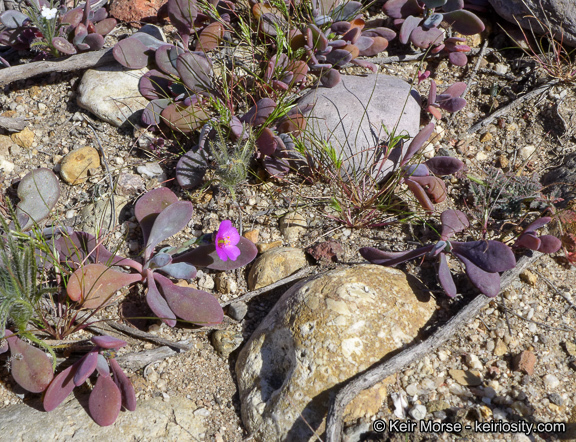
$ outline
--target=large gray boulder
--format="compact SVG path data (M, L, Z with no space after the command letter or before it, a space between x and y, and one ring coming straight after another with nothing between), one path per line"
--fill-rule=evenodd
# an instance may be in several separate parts
M320 436L324 430L325 419L330 397L336 386L365 370L393 351L400 349L412 342L434 313L436 304L409 284L404 273L396 269L374 265L359 265L329 272L298 283L285 293L253 334L238 356L236 367L243 422L255 439L261 441L307 441L313 437L309 424ZM350 404L357 410L346 410L353 418L375 414L386 396L380 388L374 402L365 397L361 404Z
M415 136L419 130L421 109L417 92L411 89L410 85L399 78L380 74L373 74L365 76L352 76L342 75L342 81L334 88L316 88L299 101L299 106L314 105L313 110L309 113L304 139L309 149L314 149L313 144L329 143L344 162L346 173L350 175L363 170L377 162L378 152L382 151L378 146L389 139L389 134ZM398 161L386 160L376 177L381 178L395 169ZM404 153L409 143L405 143Z
M538 33L544 33L547 31L541 28L537 20L545 24L549 23L557 39L563 39L563 42L571 46L576 46L576 2L573 0L488 0L499 15L511 22L515 24L519 23L524 28L530 31L531 27ZM531 18L528 16L535 16L538 20Z

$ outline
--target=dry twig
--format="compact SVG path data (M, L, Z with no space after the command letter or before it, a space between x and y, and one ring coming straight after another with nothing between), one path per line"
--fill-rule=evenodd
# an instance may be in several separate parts
M342 434L342 416L347 405L362 391L375 385L384 379L400 371L412 363L431 353L455 335L457 331L478 315L478 314L492 299L480 294L464 307L452 318L445 324L441 326L423 342L413 345L390 359L377 365L349 383L339 391L330 405L327 421L326 442L340 442ZM506 272L502 276L501 286L504 290L524 270L536 260L542 254L538 252L533 252L529 255L523 256L517 263L515 268Z
M114 60L112 53L112 49L100 49L102 50L75 55L55 61L40 61L11 67L0 70L0 87L16 81L27 79L39 75L44 75L57 72L61 73L97 67L113 62Z
M483 128L496 119L506 114L516 108L525 101L541 94L549 90L553 86L559 83L559 80L554 79L546 83L519 97L507 105L500 109L499 109L483 120L474 125L468 129L467 133L472 134Z

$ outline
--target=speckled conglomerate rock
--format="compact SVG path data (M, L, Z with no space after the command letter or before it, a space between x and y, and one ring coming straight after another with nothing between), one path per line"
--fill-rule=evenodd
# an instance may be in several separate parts
M413 341L435 312L435 304L432 300L421 301L425 296L412 288L403 272L396 269L373 265L359 265L322 274L296 284L283 295L240 352L236 366L243 422L256 441L307 441L313 436L308 424L319 434L323 432L330 395L335 392L334 386L345 381L379 361L385 356Z
M533 28L535 32L544 33L548 31L540 27L538 22L549 24L555 34L556 38L571 46L576 47L576 2L573 0L488 0L499 15L514 24L519 23L521 26L529 31Z

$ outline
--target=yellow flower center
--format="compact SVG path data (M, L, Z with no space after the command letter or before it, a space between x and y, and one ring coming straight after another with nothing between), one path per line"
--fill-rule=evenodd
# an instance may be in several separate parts
M231 243L230 236L226 236L220 239L219 238L218 244L220 247L224 247L230 245Z

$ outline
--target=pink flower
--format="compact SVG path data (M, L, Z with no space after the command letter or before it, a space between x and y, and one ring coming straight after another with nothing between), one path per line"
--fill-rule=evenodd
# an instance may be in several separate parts
M237 230L232 224L230 220L222 221L216 234L215 242L217 255L222 261L226 261L228 258L234 261L238 258L241 253L239 248L235 245L240 241L240 236Z

